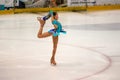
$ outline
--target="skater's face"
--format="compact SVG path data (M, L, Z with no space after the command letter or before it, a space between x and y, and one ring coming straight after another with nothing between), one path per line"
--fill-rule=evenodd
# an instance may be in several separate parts
M59 17L58 18L58 14L57 13L54 17L57 21Z

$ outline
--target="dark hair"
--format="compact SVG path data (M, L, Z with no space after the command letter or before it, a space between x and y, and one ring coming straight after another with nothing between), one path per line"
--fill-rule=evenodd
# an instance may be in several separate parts
M53 12L53 16L55 16L57 13L58 12Z

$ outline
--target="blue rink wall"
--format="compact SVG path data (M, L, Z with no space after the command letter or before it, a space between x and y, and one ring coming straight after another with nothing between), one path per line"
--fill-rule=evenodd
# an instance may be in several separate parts
M4 10L4 8L5 10L4 5L0 5L0 10Z

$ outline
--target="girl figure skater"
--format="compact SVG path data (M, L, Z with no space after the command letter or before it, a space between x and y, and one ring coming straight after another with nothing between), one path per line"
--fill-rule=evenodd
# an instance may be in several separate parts
M56 65L55 56L57 48L58 42L59 37L58 39L59 36L61 32L62 33L67 34L65 33L67 32L62 30L62 26L60 22L58 20L58 14L59 13L50 11L48 15L43 17L44 18L37 17L37 21L38 20L40 24L40 28L38 33L37 36L39 38L45 38L51 36L52 36L53 44L52 56L50 60L50 62L52 65ZM47 32L44 32L43 34L43 28L46 21L47 20L50 18L51 16L51 19L54 29L52 29Z

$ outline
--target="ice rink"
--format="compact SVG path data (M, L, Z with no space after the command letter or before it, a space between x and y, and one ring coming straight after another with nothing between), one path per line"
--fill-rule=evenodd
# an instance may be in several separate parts
M64 30L68 31L66 35L60 35L59 40L59 42L56 55L56 59L57 65L55 66L50 65L50 58L52 54L52 38L50 37L42 39L37 38L37 34L39 29L39 24L36 18L37 17L46 15L46 13L38 13L40 14L28 13L17 14L11 15L13 14L7 15L0 15L0 80L120 80L120 75L119 77L120 71L120 10L113 10L109 11L87 12L58 12L59 16L59 21L62 23ZM50 20L48 20L45 25L44 30L44 32L48 31L49 29L54 28L53 27Z

